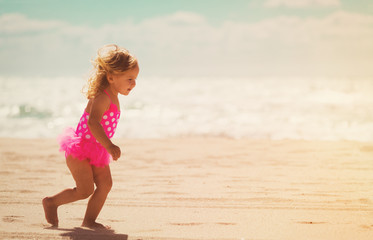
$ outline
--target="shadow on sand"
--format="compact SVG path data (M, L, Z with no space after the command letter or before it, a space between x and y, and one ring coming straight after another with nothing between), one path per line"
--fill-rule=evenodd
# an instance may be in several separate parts
M82 228L80 228L76 227L78 228L68 229L63 229L59 228L56 230L65 231L65 233L60 234L60 236L67 237L72 240L126 240L128 239L128 235L124 234L116 234L114 230L93 230Z

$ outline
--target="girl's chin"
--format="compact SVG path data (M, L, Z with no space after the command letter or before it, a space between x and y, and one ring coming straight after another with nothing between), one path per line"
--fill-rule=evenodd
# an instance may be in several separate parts
M119 93L122 95L126 95L126 96L130 94L128 93L130 93L132 89L128 89Z

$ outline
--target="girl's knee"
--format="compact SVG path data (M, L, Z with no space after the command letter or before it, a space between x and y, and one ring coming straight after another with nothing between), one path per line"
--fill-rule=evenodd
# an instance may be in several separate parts
M110 183L109 181L107 188L108 186L108 192L112 189L113 183L111 180Z
M113 184L111 180L109 181L105 184L104 183L104 188L105 188L107 192L111 192L110 191L112 188Z
M106 181L98 185L97 184L97 189L101 189L99 190L109 193L111 189L113 184L111 180L107 180L109 181Z
M85 187L75 188L78 195L79 199L85 199L92 195L94 191L94 187L93 185L89 187Z

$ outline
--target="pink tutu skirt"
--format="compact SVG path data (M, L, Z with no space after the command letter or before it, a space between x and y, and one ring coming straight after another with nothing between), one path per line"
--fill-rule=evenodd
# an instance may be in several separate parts
M72 156L80 160L89 160L89 163L97 167L103 167L107 166L111 162L112 158L105 148L93 138L87 139L83 137L77 135L73 128L67 128L58 138L59 143L61 152L65 152L65 157Z

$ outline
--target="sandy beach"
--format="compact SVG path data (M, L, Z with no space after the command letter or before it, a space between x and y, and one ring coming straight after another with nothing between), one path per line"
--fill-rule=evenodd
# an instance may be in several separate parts
M145 239L202 239L221 240L226 239L247 240L278 239L347 240L356 239L363 240L373 239L373 143L342 141L331 142L288 140L275 141L265 140L236 140L221 138L171 138L165 139L132 140L128 139L116 140L124 153L120 160L111 164L114 186L97 221L112 227L113 231L95 231L79 227L83 217L87 200L65 205L59 208L60 227L52 230L45 221L41 201L44 196L52 195L68 187L73 187L74 183L54 139L0 139L0 239L125 239L130 240Z

